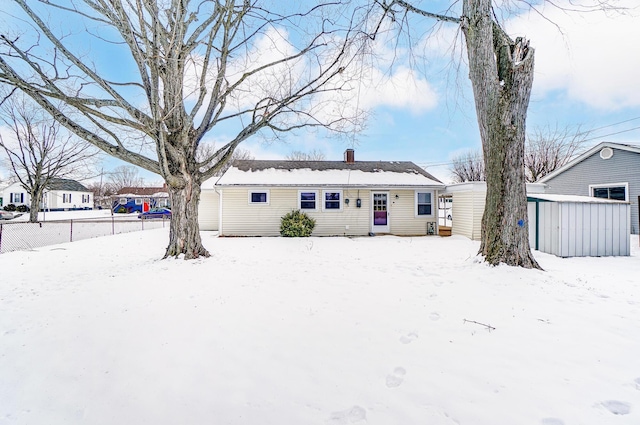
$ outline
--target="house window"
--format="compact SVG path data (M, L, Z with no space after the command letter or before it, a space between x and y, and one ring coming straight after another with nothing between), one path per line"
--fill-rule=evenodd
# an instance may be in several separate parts
M299 209L304 210L317 210L317 199L318 195L317 191L299 191Z
M82 197L82 203L89 203L90 201L90 195L87 195L83 194Z
M415 198L416 200L416 216L432 216L432 192L416 192Z
M13 203L23 203L24 201L24 193L11 193L10 196L10 202Z
M269 204L269 191L265 190L262 190L258 191L250 191L249 194L249 203L252 204Z
M69 193L64 193L63 196L63 203L71 203L71 194Z
M324 199L323 209L328 210L340 210L342 207L341 201L342 197L342 191L323 191L323 201Z
M126 204L127 202L127 198L119 198L119 204Z
M592 197L607 199L623 201L628 201L628 183L614 183L616 184L602 185L591 185L589 186Z
M141 198L136 198L135 201L135 205L142 205L143 203L143 199Z

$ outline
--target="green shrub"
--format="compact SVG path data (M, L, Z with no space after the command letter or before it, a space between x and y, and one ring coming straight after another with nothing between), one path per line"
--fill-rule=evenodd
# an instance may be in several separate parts
M16 211L24 213L29 211L30 210L28 206L23 204L16 207Z
M11 212L16 211L16 207L14 203L13 205L12 203L7 205L2 208L6 211L10 211Z
M306 237L310 236L315 226L315 220L299 210L294 210L282 217L281 222L280 234L285 237Z
M118 213L122 213L121 214L127 213L127 209L123 206L121 206L114 212Z

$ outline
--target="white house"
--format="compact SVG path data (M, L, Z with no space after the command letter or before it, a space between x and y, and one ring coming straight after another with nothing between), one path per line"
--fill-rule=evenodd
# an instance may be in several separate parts
M199 219L203 229L216 229L224 236L279 236L281 217L293 210L300 209L317 221L313 234L317 236L383 234L406 235L437 234L437 206L438 192L445 188L443 183L412 162L382 161L355 161L353 150L349 149L345 154L345 161L262 161L256 160L236 161L214 185L207 184L203 185ZM217 227L212 218L217 216Z
M74 210L93 209L93 193L77 181L69 179L64 179L54 178L49 184L45 190L43 196L43 200L40 206L41 210L53 211ZM22 205L30 206L31 199L29 193L22 187L20 183L14 183L4 189L3 200L3 205L13 204L17 206Z

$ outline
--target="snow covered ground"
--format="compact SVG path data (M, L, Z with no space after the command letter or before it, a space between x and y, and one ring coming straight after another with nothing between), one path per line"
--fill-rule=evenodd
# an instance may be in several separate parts
M632 257L563 259L535 252L545 272L488 266L475 258L478 244L461 237L283 238L219 238L203 231L203 240L213 257L196 261L160 260L168 240L168 228L94 239L0 255L0 424L157 424L284 424L565 425L640 424L640 258L637 236L632 239Z

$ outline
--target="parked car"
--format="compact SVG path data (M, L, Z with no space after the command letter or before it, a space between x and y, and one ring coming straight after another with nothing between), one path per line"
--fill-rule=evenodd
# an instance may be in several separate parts
M0 220L9 220L14 218L15 216L13 212L8 211L0 210Z
M150 210L142 213L138 215L138 218L145 219L160 219L158 218L167 219L171 219L171 210L164 208L151 208Z

